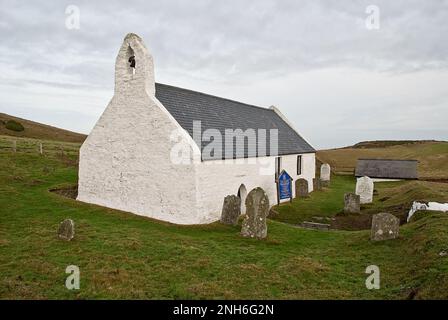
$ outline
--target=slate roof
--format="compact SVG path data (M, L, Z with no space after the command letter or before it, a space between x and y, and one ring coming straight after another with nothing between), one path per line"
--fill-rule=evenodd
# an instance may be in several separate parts
M418 161L416 160L401 160L379 159L358 159L357 166L355 170L355 177L367 176L371 178L398 179L418 179L418 175L417 171Z
M202 132L208 129L217 129L221 133L223 149L222 159L226 158L224 151L225 140L224 135L226 129L240 129L244 131L247 129L254 129L258 140L258 129L266 129L266 155L270 155L270 140L269 129L278 129L278 155L282 155L306 153L314 153L315 149L309 144L274 111L270 109L255 106L198 92L158 83L156 83L156 97L165 107L182 127L193 137L193 121L201 121L201 128ZM263 156L263 152L259 154L255 145L249 145L246 138L244 145L244 150L233 150L233 158L241 158L243 153L245 157ZM210 143L209 141L202 142L201 150ZM204 152L202 155L203 160L211 160ZM249 153L255 149L256 154ZM260 140L265 141L261 135ZM217 155L211 155L212 159Z

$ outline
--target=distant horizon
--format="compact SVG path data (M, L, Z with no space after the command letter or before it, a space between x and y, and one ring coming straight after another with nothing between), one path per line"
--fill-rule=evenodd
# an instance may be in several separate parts
M358 144L370 142L411 142L409 143L418 142L448 142L447 140L427 139L401 139L395 140L397 139L390 140L376 139L374 140L365 140L359 141L353 144L349 145L336 146L328 148L314 148L318 151L322 151L334 149L338 149L352 147ZM28 121L35 122L33 123L49 126L54 128L71 132L75 134L83 135L87 137L91 132L87 132L87 133L75 131L55 125L48 123L31 119L21 116L0 112L8 116Z

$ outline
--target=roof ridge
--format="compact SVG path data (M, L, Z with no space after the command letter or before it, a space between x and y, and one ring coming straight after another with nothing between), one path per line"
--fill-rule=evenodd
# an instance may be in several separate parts
M162 83L156 82L156 85L160 85L173 88L191 92L194 93L203 95L215 98L232 102L255 108L260 109L267 111L271 111L274 112L273 110L268 108L269 107L263 107L250 104L235 100L218 96L190 89L183 88L175 86Z

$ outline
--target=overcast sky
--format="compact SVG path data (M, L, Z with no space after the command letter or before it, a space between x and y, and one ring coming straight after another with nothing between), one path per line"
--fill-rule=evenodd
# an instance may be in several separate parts
M185 0L181 1L10 1L0 0L0 111L83 133L89 133L113 95L115 57L125 35L131 31L141 36L154 57L156 81L267 107L275 105L283 112L316 149L350 145L361 140L394 139L431 139L448 140L448 0L360 0L226 1ZM80 9L80 29L68 29L66 9L71 4ZM371 21L365 8L375 4L380 10L379 29L366 28L366 20Z

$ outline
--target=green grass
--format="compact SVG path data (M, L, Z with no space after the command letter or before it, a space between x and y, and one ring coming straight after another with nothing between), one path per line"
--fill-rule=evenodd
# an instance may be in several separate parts
M332 217L343 210L344 206L344 194L348 192L354 192L356 181L354 177L350 176L337 176L333 175L332 178L330 188L325 188L321 191L312 192L309 198L303 199L294 199L292 203L285 203L275 207L275 211L277 211L278 215L273 216L273 219L279 221L291 224L298 224L304 221L314 221L313 217Z
M56 153L50 153L43 156L29 152L12 153L9 149L0 149L0 299L115 299L202 299L206 298L243 299L405 299L413 288L419 290L416 298L448 298L448 257L438 255L448 248L448 215L429 216L401 228L401 237L396 240L378 243L369 242L369 231L351 232L340 231L322 232L303 230L275 221L269 221L268 238L263 241L241 238L239 234L240 228L215 224L200 226L177 226L113 210L78 202L49 192L50 188L77 183L76 161L68 161ZM79 266L81 273L81 290L71 292L65 288L65 267L73 264ZM373 263L381 268L381 290L367 290L365 286L365 268ZM76 236L72 242L59 241L56 235L59 223L66 218L74 219L76 227ZM329 214L340 207L336 200L340 191L330 191L315 196L319 203L331 198L330 203L320 205L320 214ZM350 179L341 178L333 180L333 187L340 185L342 189L354 184Z

